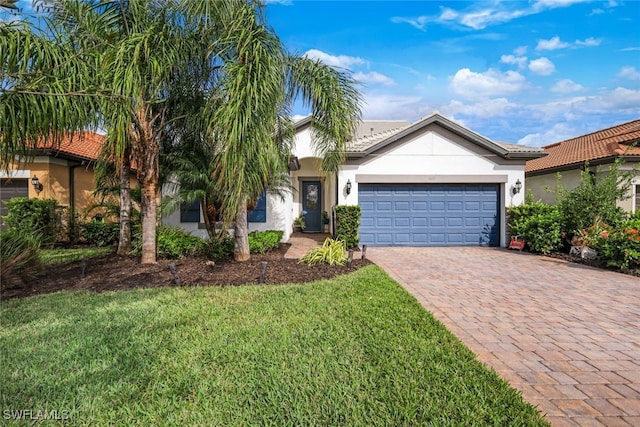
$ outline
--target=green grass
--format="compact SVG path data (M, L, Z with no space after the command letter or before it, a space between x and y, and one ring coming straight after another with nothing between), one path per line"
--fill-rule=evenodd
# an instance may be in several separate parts
M303 285L224 287L159 288L97 294L88 292L64 292L2 302L0 340L2 354L0 410L26 409L57 412L69 417L68 425L275 425L279 426L318 425L380 426L425 425L547 425L534 408L522 401L521 395L475 359L474 355L425 310L408 293L376 266L369 266L341 278Z
M62 264L80 260L84 258L91 258L107 254L114 251L114 247L104 247L100 248L94 247L89 248L63 249L41 249L41 259L44 265Z

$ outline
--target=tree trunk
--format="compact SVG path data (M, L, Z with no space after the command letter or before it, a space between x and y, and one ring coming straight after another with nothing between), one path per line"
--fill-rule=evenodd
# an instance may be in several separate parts
M156 217L157 213L156 196L156 183L152 182L147 182L143 184L142 193L142 204L141 208L142 214L142 251L141 264L152 264L156 263Z
M132 205L131 200L130 177L130 170L129 149L126 148L120 168L120 219L119 241L117 251L118 256L127 256L131 250L131 213Z
M208 208L208 203L206 198L200 198L200 205L203 216L206 229L210 240L213 240L215 237L215 222L212 222L209 217Z
M247 211L246 200L243 198L240 202L238 208L238 213L235 220L234 237L234 257L236 261L243 262L250 260L250 250L248 238L248 232Z

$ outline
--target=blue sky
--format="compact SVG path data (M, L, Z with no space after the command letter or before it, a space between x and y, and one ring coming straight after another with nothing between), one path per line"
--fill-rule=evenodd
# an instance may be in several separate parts
M339 1L271 0L266 7L267 20L290 51L320 59L331 65L347 69L360 81L365 100L364 119L401 119L413 122L436 111L493 140L537 146L544 145L640 118L640 1L537 0L522 1ZM301 108L296 108L295 115L308 114Z
M365 101L363 118L368 119L401 119L413 122L436 111L493 140L537 146L545 145L640 118L640 0L619 0L441 1L346 1L266 0L267 20L290 51L320 59L331 65L349 70L360 82ZM18 4L28 15L33 13L31 0L21 0ZM298 106L293 113L301 116L309 113ZM0 13L0 19L16 19L8 14Z

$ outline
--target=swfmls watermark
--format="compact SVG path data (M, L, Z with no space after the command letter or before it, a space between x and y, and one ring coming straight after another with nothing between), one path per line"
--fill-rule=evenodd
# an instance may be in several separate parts
M71 411L67 410L45 410L23 409L5 409L2 413L3 420L27 420L31 421L46 420L69 420Z

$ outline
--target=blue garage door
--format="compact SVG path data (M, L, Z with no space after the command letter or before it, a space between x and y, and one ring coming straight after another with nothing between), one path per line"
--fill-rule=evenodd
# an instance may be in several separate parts
M499 246L499 186L495 184L360 184L358 197L362 212L360 232L360 242L367 245L380 246Z

